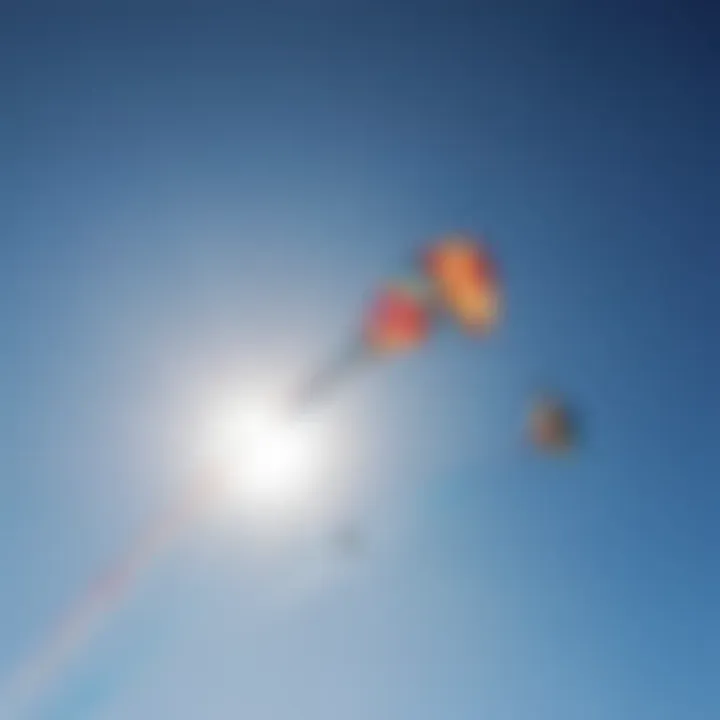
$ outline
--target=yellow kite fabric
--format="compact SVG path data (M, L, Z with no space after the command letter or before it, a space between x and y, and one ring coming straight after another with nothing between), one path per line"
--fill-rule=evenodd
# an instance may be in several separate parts
M472 333L484 333L492 329L498 321L500 305L500 290L495 266L489 254L478 242L464 236L449 236L430 248L426 253L424 259L424 269L433 286L439 302L466 330Z

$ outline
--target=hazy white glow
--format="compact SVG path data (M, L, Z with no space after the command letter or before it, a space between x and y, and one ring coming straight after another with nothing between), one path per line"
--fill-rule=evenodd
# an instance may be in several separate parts
M281 516L286 519L303 514L321 502L322 482L326 477L335 444L331 438L328 425L312 415L300 416L268 393L254 392L228 397L209 411L205 431L205 456L226 491L226 497L245 514L249 513L266 522Z

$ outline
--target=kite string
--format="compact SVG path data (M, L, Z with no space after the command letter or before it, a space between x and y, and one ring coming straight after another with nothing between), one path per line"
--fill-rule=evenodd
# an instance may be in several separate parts
M153 522L133 541L128 549L98 577L59 620L45 642L20 665L11 676L2 695L13 707L31 702L73 659L82 646L90 642L102 623L129 593L136 579L175 539L214 495L212 484L205 482L193 482L176 505ZM4 706L0 704L0 718L9 717L3 712Z
M335 383L339 382L347 375L356 370L370 357L371 353L363 342L356 342L350 344L343 353L339 354L330 364L325 366L320 372L314 375L300 387L299 391L295 397L296 405L291 409L295 411L306 409L322 398L323 393L329 392Z

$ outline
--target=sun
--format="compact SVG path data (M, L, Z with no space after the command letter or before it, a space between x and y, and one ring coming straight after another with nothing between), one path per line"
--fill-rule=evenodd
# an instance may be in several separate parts
M317 415L293 413L278 397L266 392L255 391L228 395L209 412L204 434L204 454L227 500L244 512L265 519L297 516L317 504L322 482L327 475L337 444L332 436L330 425Z

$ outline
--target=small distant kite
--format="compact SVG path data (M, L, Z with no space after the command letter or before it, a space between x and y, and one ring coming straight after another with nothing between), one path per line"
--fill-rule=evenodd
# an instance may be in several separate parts
M567 453L577 447L579 432L579 423L576 415L565 401L559 398L547 396L536 401L530 412L529 421L529 432L531 440L535 447L544 452L559 454Z

